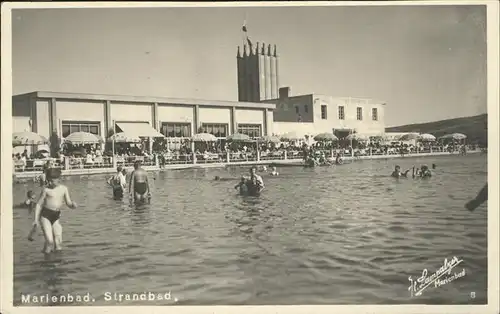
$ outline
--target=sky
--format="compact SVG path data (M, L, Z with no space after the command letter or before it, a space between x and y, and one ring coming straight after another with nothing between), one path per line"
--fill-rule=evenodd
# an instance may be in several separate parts
M236 51L245 39L241 30L245 20L251 41L276 45L279 58L280 87L290 86L292 95L316 93L338 97L362 97L386 102L385 126L391 126L482 114L487 111L486 70L486 8L482 6L351 6L301 7L158 8L40 9L15 9L12 18L13 94L41 91L153 96L223 100L237 100Z

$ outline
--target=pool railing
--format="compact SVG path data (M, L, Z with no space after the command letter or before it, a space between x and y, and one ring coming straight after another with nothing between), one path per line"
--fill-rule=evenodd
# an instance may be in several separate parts
M152 157L140 156L115 156L115 158L108 156L102 156L93 159L69 157L65 157L63 162L53 158L33 160L29 160L24 163L14 162L13 174L23 174L29 177L29 173L40 173L43 169L43 165L50 159L53 165L60 168L65 172L84 172L99 173L99 169L106 173L112 171L119 166L127 168L131 168L137 160L141 160L141 165L149 169L156 169L168 167L171 168L187 168L194 165L225 164L239 164L268 163L284 161L295 162L303 160L304 156L303 151L293 150L279 150L270 152L236 152L193 154L166 154L161 157L158 155ZM343 158L354 159L361 158L365 159L404 156L433 155L460 153L458 150L448 151L442 148L425 148L405 150L402 155L400 150L390 149L386 150L381 148L367 148L365 149L339 149L321 150L326 158L335 158L340 154ZM470 150L467 152L476 152L476 150Z

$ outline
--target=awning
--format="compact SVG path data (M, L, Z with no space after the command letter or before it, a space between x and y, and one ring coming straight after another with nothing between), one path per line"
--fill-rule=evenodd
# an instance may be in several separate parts
M124 122L122 123L116 123L117 126L124 132L132 136L141 137L164 137L164 136L153 128L147 123L140 123L130 122L126 123Z

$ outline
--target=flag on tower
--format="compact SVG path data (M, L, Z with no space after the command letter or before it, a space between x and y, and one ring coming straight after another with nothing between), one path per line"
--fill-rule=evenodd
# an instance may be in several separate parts
M253 46L253 45L251 41L248 36L247 32L246 21L245 21L242 27L242 30L245 34L246 40L250 48L251 50Z

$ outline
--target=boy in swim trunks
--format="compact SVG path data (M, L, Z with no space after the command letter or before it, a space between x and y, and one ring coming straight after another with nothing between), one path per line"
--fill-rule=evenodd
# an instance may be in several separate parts
M146 171L140 167L141 163L139 160L134 163L134 170L132 173L130 178L129 191L130 196L134 198L134 202L142 202L150 199L151 195L149 187L148 178Z
M52 169L47 170L46 174L47 184L43 189L39 200L36 206L35 215L32 231L40 224L44 234L45 240L45 244L43 252L48 254L53 250L54 246L56 251L61 250L62 238L62 227L59 221L61 213L61 209L64 203L71 208L76 208L77 204L71 200L68 189L67 187L59 183L59 180L61 173L60 169ZM30 239L33 232L30 232Z

